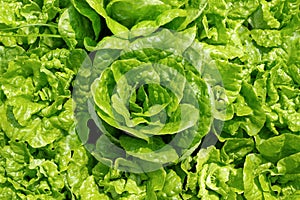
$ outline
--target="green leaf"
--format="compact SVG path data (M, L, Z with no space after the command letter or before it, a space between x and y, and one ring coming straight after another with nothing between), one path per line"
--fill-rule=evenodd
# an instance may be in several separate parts
M137 139L124 135L123 134L120 138L120 142L121 146L125 149L127 154L134 156L147 161L155 162L163 164L164 163L171 162L175 162L178 158L178 156L175 150L171 146L164 143L161 138L157 137L151 137L149 142L148 143L145 141Z
M139 21L142 20L149 20L154 19L161 13L165 10L170 8L170 6L160 1L129 1L125 0L119 1L112 1L106 6L106 10L109 16L113 19L114 19L123 25L129 28L131 27Z
M71 6L65 10L64 11L61 16L58 23L58 30L61 35L70 49L74 49L77 45L82 47L83 46L83 42L85 37L89 37L93 38L93 34L90 30L89 27L90 21L86 18L78 13L78 11L72 6Z
M164 186L162 190L163 194L164 194L163 197L170 197L177 196L182 190L182 185L180 177L177 175L175 171L171 170L167 173Z
M80 197L83 199L98 199L109 200L109 197L107 195L103 194L100 193L98 187L95 182L93 176L89 176L82 184L80 188Z
M104 1L102 0L98 1L94 0L87 0L87 2L90 6L91 7L101 16L105 19L108 27L111 31L114 34L123 33L128 31L128 30L125 26L120 24L109 16L106 11L104 7Z
M275 30L267 30L255 29L251 31L251 35L254 40L259 46L266 47L277 47L281 45L282 44L281 35L279 31Z
M257 148L261 154L262 155L269 160L273 161L271 162L276 162L284 158L296 153L300 151L299 145L298 144L300 140L300 136L286 133L278 136L267 138L263 138L265 137L259 135L255 137L256 141Z
M245 99L245 103L247 104L246 110L239 111L243 113L242 114L246 111L247 115L247 117L237 117L231 121L227 121L224 126L224 131L228 132L231 134L235 134L238 130L240 128L246 131L247 134L251 136L256 135L262 129L264 125L266 120L266 116L261 106L257 97L252 88L249 84L245 83L243 83L241 93ZM249 112L249 110L250 109L253 111ZM241 107L238 108L241 109Z
M95 11L91 8L87 2L80 0L72 0L72 2L77 11L81 14L86 17L91 21L93 27L95 38L93 39L97 40L99 36L101 29L101 21L99 16L96 11Z

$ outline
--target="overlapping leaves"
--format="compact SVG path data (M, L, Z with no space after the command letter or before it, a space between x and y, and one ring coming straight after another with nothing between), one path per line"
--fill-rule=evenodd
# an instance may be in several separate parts
M299 98L299 0L275 1L257 0L249 1L199 0L179 1L175 0L137 1L120 0L104 1L84 0L61 1L57 0L33 1L13 1L1 0L0 5L0 116L0 146L2 150L0 154L0 199L152 199L299 199ZM202 66L194 60L204 55L211 57L222 77L224 86L210 76L215 73L202 74L211 87L214 98L212 114L215 119L211 133L222 131L216 148L203 149L175 165L159 169L149 173L124 173L110 168L111 160L100 157L101 162L96 162L84 148L74 133L71 100L72 79L77 73L78 64L87 56L82 50L72 50L78 47L91 51L104 48L101 55L105 62L97 62L96 71L84 71L78 77L86 79L92 76L90 84L115 60L119 57L119 51L129 44L135 36L142 36L152 33L160 27L181 31L195 26L191 38L197 40L191 51L185 51L184 56L193 67ZM154 106L149 100L149 88L143 86L135 89L128 101L127 106L135 118L153 119L154 113L172 108L171 100L177 99L176 92L171 92L166 88L153 84L149 87L160 90L167 101L158 100L163 106ZM115 145L122 146L131 152L127 156L134 156L160 148L165 145L159 139L149 143L145 139L124 137L114 141L116 130L103 121L104 130L111 134L109 139L98 143L95 147L111 158L119 157L122 153L113 154ZM175 66L180 60L176 57L168 57L165 51L156 51L159 47L154 51L133 51L120 59L146 64L145 57L160 64L155 66ZM86 114L80 112L82 127L93 124L91 119L98 119L98 113ZM128 31L129 30L140 30L126 39L123 37L110 40L104 36ZM89 94L87 87L83 84L79 92L85 94L78 105L84 105L88 99L93 99ZM91 134L84 134L79 136L87 143L86 148L91 151L96 149L88 143L99 138L90 138ZM116 166L139 168L124 158L115 161ZM193 68L183 64L185 78L189 77L187 70L197 74ZM184 147L189 145L186 139L176 142ZM122 117L117 125L126 124L126 120ZM87 104L90 111L95 109L95 104ZM208 136L203 143L211 144ZM200 50L201 54L197 54L192 50ZM91 66L90 60L83 64ZM117 112L113 112L112 118L116 117ZM176 44L175 40L171 40L170 44ZM97 112L101 106L96 105ZM121 68L118 63L115 69ZM98 158L100 154L92 154ZM154 143L159 144L153 148ZM200 141L201 137L194 141Z
M168 30L160 30L148 36L139 38L131 38L131 42L115 37L108 38L97 46L102 49L97 50L93 62L93 66L83 65L83 69L79 72L74 89L74 98L77 103L77 112L78 125L77 129L84 143L96 143L94 153L115 163L122 162L127 159L135 159L126 164L132 162L134 166L138 164L148 168L143 170L151 170L151 165L155 166L154 169L164 164L178 161L182 155L187 156L200 144L201 138L209 132L212 119L211 100L213 95L209 93L210 87L200 76L210 73L208 64L210 60L193 60L197 67L193 66L184 56L190 56L194 52L201 51L200 46L192 45L193 38L195 28L191 28L181 33L174 33ZM101 133L94 141L88 141L94 133L90 130L82 128L92 119ZM92 72L87 79L83 79L89 68ZM84 93L81 88L90 88L92 93ZM89 103L95 106L94 115L89 108ZM121 40L127 46L120 47L116 43ZM89 98L82 104L82 99L90 94ZM87 117L82 124L80 119L83 115ZM168 43L172 40L178 42ZM212 71L217 75L212 66Z

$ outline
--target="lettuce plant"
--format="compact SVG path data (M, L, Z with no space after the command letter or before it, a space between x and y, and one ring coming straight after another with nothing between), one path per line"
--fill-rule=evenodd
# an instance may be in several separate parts
M258 199L300 199L300 137L300 57L299 0L248 0L244 1L226 0L132 0L23 0L0 0L0 199L73 199L138 199L142 200L179 199L187 200L202 199Z
M213 120L214 95L212 91L213 85L208 84L205 77L215 78L215 85L220 77L214 64L210 63L210 59L199 55L202 50L200 43L193 43L195 35L195 27L179 33L172 32L166 29L162 29L144 37L131 37L135 32L126 34L127 38L121 38L125 35L105 38L97 47L92 63L88 58L78 73L73 92L76 105L76 113L78 124L77 128L82 140L95 155L120 169L131 171L132 167L142 172L161 168L164 164L176 163L188 156L200 145L202 138L210 131ZM90 88L90 92L82 92L84 88ZM188 61L195 57L193 63ZM93 123L95 127L87 127ZM87 71L91 72L88 77ZM218 84L222 83L220 79Z

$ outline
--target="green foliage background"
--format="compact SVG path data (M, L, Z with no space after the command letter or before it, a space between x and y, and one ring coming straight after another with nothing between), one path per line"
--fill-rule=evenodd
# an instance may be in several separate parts
M249 0L245 1L233 0L109 0L65 0L0 0L0 193L0 199L150 199L256 199L300 199L300 41L299 0ZM214 87L216 102L219 110L215 114L215 118L225 123L217 145L204 149L198 150L181 162L149 173L138 174L118 171L99 162L88 152L79 139L75 131L72 103L72 87L80 65L90 52L99 48L111 35L130 30L139 30L143 28L157 29L165 28L177 31L193 30L194 39L209 55L216 64L223 79L224 87ZM221 111L226 106L226 113Z

